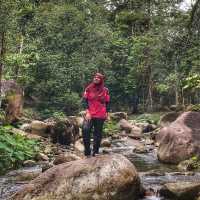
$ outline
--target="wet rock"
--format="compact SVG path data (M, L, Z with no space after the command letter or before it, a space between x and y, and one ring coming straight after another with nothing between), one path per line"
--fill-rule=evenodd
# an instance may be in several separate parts
M170 108L170 110L177 112L182 111L184 110L184 106L182 105L171 105Z
M79 151L82 152L84 151L84 147L81 140L79 140L75 142L75 144L74 148Z
M181 176L179 175L188 176L194 176L195 174L195 173L191 171L189 172L171 172L170 175L173 176Z
M132 134L131 133L126 135L132 139L140 140L142 137L141 135L138 135Z
M141 138L142 136L142 129L136 126L132 126L131 135L135 135L136 137Z
M169 125L177 119L180 115L180 113L174 112L170 112L162 116L161 117L159 123L160 126L163 127L169 126Z
M48 144L45 145L44 154L46 154L47 155L52 153L52 148L53 150L52 145ZM55 146L55 148L56 148L56 147Z
M36 159L39 161L48 161L49 160L48 156L40 152L40 153L37 154Z
M66 154L61 154L57 156L53 162L54 165L56 165L72 161L80 159L82 159L74 154L68 153L64 153Z
M154 124L146 123L136 123L135 125L141 128L143 133L146 133L151 132L157 128L158 127Z
M42 171L43 172L53 167L54 166L52 162L46 161L39 161L37 164L41 167Z
M147 126L142 129L143 134L144 133L148 133L153 131L158 127L156 125L152 124L148 124Z
M165 173L163 172L158 172L154 170L153 170L146 172L141 175L146 176L157 176L155 177L160 176L165 176Z
M178 167L179 170L184 171L189 171L194 169L193 162L192 160L187 160L180 162L177 167Z
M142 143L141 142L141 141L134 139L132 139L128 137L126 140L127 145L130 146L134 147L135 148L140 148L138 149L143 148L144 148L144 144Z
M36 165L36 161L32 160L27 160L23 162L23 166L26 167L32 167Z
M164 197L180 200L184 200L195 199L198 195L200 191L200 182L194 183L196 182L184 182L180 181L182 182L170 183L165 184L163 188L161 188L160 193L161 196L166 196Z
M50 135L53 143L58 143L62 145L66 145L75 144L76 140L80 139L79 138L79 127L77 122L75 119L65 118L64 118L59 120L57 119L54 125L49 128Z
M124 119L123 119L119 121L118 125L120 129L125 131L127 133L131 133L132 129L132 124L131 123Z
M147 148L143 145L139 146L138 146L132 151L139 154L142 153L140 154L147 153L148 152Z
M41 121L35 120L33 122L32 120L30 127L31 125L31 133L34 134L44 137L45 137L49 136L47 135L47 131L48 125L45 123Z
M61 200L65 199L72 200L105 200L109 199L122 200L134 200L138 199L141 189L140 180L137 172L134 166L124 157L121 155L115 154L113 155L103 155L86 159L84 159L58 165L48 170L32 181L20 191L11 199L16 200L46 200L44 199L53 200Z
M101 143L101 147L111 147L111 141L108 139L103 139Z
M116 134L112 134L111 137L113 140L120 139L120 135Z
M49 148L50 152L49 153L58 154L56 155L61 154L63 153L63 149L61 149L57 146L50 146L50 150ZM45 150L48 152L47 149Z
M84 119L83 117L75 116L69 116L68 118L75 121L80 128L82 127Z
M31 167L29 168L23 168L19 170L12 171L6 174L5 176L9 178L10 180L15 181L28 181L32 180L38 176L42 173L42 168L38 167Z
M145 140L145 145L153 145L154 143L154 141L152 139L148 138L146 139Z
M21 130L27 132L31 132L31 125L27 123L20 126L20 128Z
M198 112L185 112L177 118L177 120L173 122L170 126L162 128L156 138L156 142L157 141L159 145L158 150L158 154L157 154L160 161L167 163L177 164L182 161L186 160L194 155L200 155L200 136L199 132L200 128L200 113Z
M132 136L135 135L133 136L138 137L140 138L142 133L142 129L141 128L134 125L127 121L128 120L123 119L119 121L118 125L122 131L126 131L124 132L131 134Z
M156 196L156 192L155 189L151 188L147 188L146 190L145 188L144 195L145 197L149 197Z
M160 128L155 129L153 132L152 131L150 136L151 138L151 139L155 141L158 134L159 134L160 130Z
M123 119L127 120L128 116L127 113L123 112L116 112L114 113L110 113L110 116L111 120L120 121L122 119Z

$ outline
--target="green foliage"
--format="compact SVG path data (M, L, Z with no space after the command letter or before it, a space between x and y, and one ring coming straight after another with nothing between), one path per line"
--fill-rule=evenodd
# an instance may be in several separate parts
M191 90L192 89L200 89L200 74L196 74L192 75L186 78L184 87L182 88L186 90L187 89Z
M199 4L190 10L183 11L178 7L182 0L162 1L137 0L123 1L112 0L108 1L79 0L69 1L61 0L57 1L7 0L2 0L0 5L1 10L0 17L0 38L4 37L6 49L2 58L4 66L3 78L15 80L21 84L25 92L25 97L35 97L40 101L34 104L40 112L47 116L55 112L64 112L68 115L74 114L80 110L80 98L85 87L91 80L92 75L98 71L106 74L106 85L110 90L113 109L125 108L130 109L133 103L133 97L138 95L140 104L146 110L149 106L168 105L183 102L187 104L193 103L199 103L199 96L198 91L199 83L200 61L199 57L200 53L199 26L195 25L198 20ZM187 26L190 22L191 27Z
M5 119L6 115L4 110L2 109L0 109L0 122L3 123L5 122Z
M193 111L200 112L200 104L195 104L197 105L189 105L187 111Z
M136 122L140 122L144 123L146 122L154 124L158 124L159 121L161 116L164 114L162 113L153 113L149 114L145 113L145 114L136 115L130 116L130 119L132 119L136 121Z
M194 156L191 158L190 159L189 161L192 163L192 168L195 169L200 169L200 160L198 156Z
M29 119L35 120L33 119L39 119L40 117L40 113L36 110L35 109L30 107L31 108L24 108L23 111L23 116Z
M10 131L11 127L7 126L3 127L0 127L0 170L3 174L6 170L15 168L20 166L23 162L23 161L34 158L37 153L39 150L39 145L38 141L28 139L18 134L16 134L12 135Z
M113 120L110 120L105 122L103 132L105 137L113 135L119 133L119 127L117 126L117 122Z

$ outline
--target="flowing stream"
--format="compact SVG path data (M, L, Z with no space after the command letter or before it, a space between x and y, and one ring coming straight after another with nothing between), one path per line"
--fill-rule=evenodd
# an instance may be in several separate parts
M163 184L172 182L183 181L196 181L200 180L200 173L198 172L179 172L176 166L177 165L171 165L163 164L158 161L155 148L151 148L153 150L147 153L134 153L133 150L133 146L129 146L128 142L125 140L121 140L123 141L118 141L114 145L113 151L119 153L123 154L125 156L136 166L137 170L139 173L142 183L145 189L148 191L146 195L142 200L171 200L161 197L160 198L159 191Z

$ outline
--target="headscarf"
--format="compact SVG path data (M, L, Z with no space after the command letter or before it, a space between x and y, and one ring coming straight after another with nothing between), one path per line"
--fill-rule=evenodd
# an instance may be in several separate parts
M97 100L98 100L102 101L104 98L104 79L105 79L104 75L103 75L100 73L96 73L93 78L94 79L96 77L100 79L100 83L99 84L95 84L94 82L91 83L87 86L85 91L87 92L85 93L89 93L93 94L91 96Z

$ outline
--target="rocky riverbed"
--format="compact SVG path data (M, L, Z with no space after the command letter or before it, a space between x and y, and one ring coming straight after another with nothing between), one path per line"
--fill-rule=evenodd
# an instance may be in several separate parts
M26 161L24 168L12 171L1 177L0 178L0 200L7 200L15 193L20 190L43 172L52 167L63 163L71 163L71 161L76 161L78 165L82 166L82 162L87 163L98 163L100 159L105 160L105 167L107 162L103 155L107 156L111 156L108 160L113 158L113 167L115 162L119 162L125 158L117 159L115 155L121 155L127 158L135 167L141 182L141 187L139 190L143 197L132 196L133 199L148 200L169 200L176 199L183 200L189 198L190 200L195 199L199 195L200 187L199 181L200 179L200 173L198 170L188 171L187 170L183 171L175 165L161 163L158 159L158 147L154 139L154 132L143 133L139 129L134 127L133 130L137 130L137 138L133 137L134 133L130 128L131 121L128 124L123 122L122 127L125 123L125 130L128 125L128 132L132 135L122 132L118 136L114 135L104 139L102 143L101 153L103 157L90 160L85 159L82 152L83 148L81 140L78 140L75 145L68 146L64 145L53 144L46 139L45 142L46 142L44 150L40 157L39 161ZM128 198L122 195L119 200L124 200ZM129 180L126 184L132 184ZM70 167L66 164L66 168ZM98 171L99 169L98 164L97 164ZM116 174L119 172L112 172ZM122 178L127 177L123 175ZM129 194L132 195L131 190ZM118 163L117 166L121 166ZM116 169L120 171L122 169ZM103 167L101 170L104 171ZM115 169L111 167L110 169ZM125 182L128 181L124 179Z
M122 139L112 140L112 146L110 147L108 153L108 148L102 148L101 150L102 152L111 154L116 153L121 154L128 158L136 167L139 173L142 184L145 189L145 197L140 200L166 200L168 199L160 196L160 190L164 184L169 183L180 181L186 182L190 181L191 182L195 182L200 180L200 172L179 172L176 166L172 165L161 164L157 159L156 152L156 148L151 151L143 153L135 153L133 149L137 148L129 144L134 141L128 138L124 138ZM10 172L4 176L0 177L0 200L7 200L14 193L20 190L24 185L28 184L30 180L38 176L44 169L45 163L42 165L36 165L32 167L27 167L14 171Z

